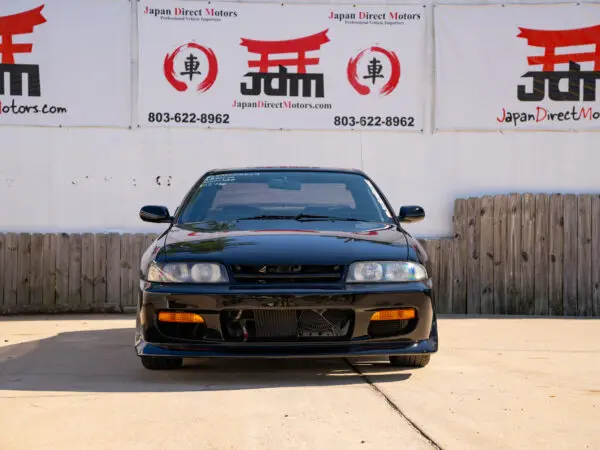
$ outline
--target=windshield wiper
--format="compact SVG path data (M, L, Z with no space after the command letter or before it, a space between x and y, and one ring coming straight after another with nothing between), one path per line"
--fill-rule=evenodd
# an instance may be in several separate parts
M333 216L321 215L313 215L301 213L294 217L295 220L321 220L344 221L351 221L364 222L364 220L353 218L337 217Z
M295 220L299 221L316 220L350 221L364 222L364 220L353 218L336 217L332 216L322 215L313 215L301 213L295 216L277 215L262 215L235 219L236 221L257 220Z
M275 215L261 215L257 216L249 217L235 219L236 221L255 220L269 220L274 219L272 220L283 219L295 219L295 216Z

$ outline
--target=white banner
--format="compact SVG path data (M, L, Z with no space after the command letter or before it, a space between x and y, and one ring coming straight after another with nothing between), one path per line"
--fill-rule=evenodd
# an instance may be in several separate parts
M131 5L128 0L5 0L0 2L0 125L83 126L130 126L130 60Z
M566 5L514 6L507 5L479 6L436 6L435 11L436 67L436 111L435 128L439 130L561 130L598 129L600 124L600 96L596 96L596 80L600 75L600 6L570 4Z
M139 4L139 45L140 51L139 92L139 121L142 126L187 126L225 128L299 129L362 129L423 131L424 65L427 9L420 5L355 7L351 6L259 4L158 0L142 0Z

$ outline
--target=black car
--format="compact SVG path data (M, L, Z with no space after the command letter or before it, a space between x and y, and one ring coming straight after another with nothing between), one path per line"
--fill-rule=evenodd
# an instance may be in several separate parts
M141 279L136 322L135 349L147 369L170 369L180 367L184 358L228 357L260 358L386 356L394 366L424 367L438 348L437 317L433 300L432 284L427 271L427 254L417 241L400 224L424 219L424 209L417 206L401 207L398 217L381 191L367 175L357 170L315 168L263 167L257 168L214 170L203 175L189 191L173 215L164 206L144 206L140 212L141 219L148 222L167 223L168 227L144 253L141 263Z

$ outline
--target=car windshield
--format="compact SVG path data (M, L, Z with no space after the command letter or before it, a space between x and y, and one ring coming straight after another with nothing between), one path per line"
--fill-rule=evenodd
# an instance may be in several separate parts
M179 224L198 223L208 221L222 222L248 220L276 220L289 218L299 220L337 220L393 223L393 216L370 181L360 174L337 172L315 171L245 171L208 175L196 188L184 206L178 219Z

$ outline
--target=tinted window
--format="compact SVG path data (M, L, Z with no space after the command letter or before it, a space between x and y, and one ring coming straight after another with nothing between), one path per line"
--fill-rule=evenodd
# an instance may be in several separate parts
M392 217L374 188L364 177L356 174L328 172L312 172L306 171L284 172L267 171L269 172L246 172L212 175L205 178L182 211L179 223L210 221L227 221L264 215L293 216L299 214L322 215L379 222L392 222Z

